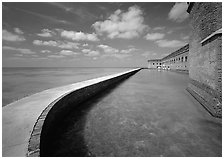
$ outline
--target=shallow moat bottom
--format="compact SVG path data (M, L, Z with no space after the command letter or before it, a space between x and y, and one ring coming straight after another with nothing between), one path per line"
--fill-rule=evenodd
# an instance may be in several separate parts
M185 89L188 83L188 75L165 71L149 70L142 70L125 81L102 93L93 99L79 106L66 117L62 123L55 130L55 138L49 145L46 156L129 156L138 157L165 156L221 156L222 148L222 126L221 121L212 117Z

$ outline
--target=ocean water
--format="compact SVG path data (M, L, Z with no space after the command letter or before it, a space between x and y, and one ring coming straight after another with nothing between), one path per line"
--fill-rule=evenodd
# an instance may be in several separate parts
M130 70L132 68L2 68L2 105L3 107L10 103L11 103L22 98L42 91L48 89L65 85L70 84L103 76Z

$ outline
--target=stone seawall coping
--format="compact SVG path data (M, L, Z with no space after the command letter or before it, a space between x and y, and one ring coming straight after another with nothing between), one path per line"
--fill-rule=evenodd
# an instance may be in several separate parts
M107 76L97 78L64 86L51 89L35 94L12 103L2 108L2 148L3 156L15 156L19 157L30 156L39 156L40 148L39 149L40 138L42 127L46 118L48 113L55 104L62 99L76 91L81 90L88 87L88 89L94 86L93 88L103 85L107 82L107 84L102 90L106 87L114 83L124 79L125 77L130 76L142 69L139 68L128 71ZM92 94L85 96L85 100L86 99L95 93L98 93L101 89L97 91L92 91Z

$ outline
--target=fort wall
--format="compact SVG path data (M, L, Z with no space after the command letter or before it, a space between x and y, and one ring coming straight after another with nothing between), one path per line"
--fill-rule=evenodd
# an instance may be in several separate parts
M168 55L161 59L156 59L148 60L148 68L155 68L164 69L180 71L184 71L188 72L188 58L189 50L189 46L188 44L186 45L174 52Z
M169 68L172 70L179 70L188 71L188 56L189 50L189 46L188 44L183 47L172 53L162 59L162 67L166 69Z
M190 2L187 10L190 15L191 37L190 35L189 44L181 48L165 57L161 59L156 59L161 61L160 69L164 69L189 72L190 82L187 89L209 112L213 116L221 118L222 100L222 2L202 2L198 3L194 2ZM157 67L152 67L151 63L154 62L152 58L149 62L149 68L159 68Z
M190 37L189 50L189 72L190 82L188 86L189 91L212 115L217 117L221 117L221 110L222 104L221 93L222 81L221 77L222 71L222 61L221 57L222 53L222 34L221 30L222 26L222 3L216 3L212 2L210 3L190 3L188 10L190 14L190 22L192 33Z
M161 67L161 59L151 59L153 60L148 60L148 68L154 68L152 69L159 68Z

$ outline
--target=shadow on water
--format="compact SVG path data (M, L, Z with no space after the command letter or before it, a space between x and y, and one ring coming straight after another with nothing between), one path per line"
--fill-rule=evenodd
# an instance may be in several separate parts
M64 119L64 120L59 123L58 123L57 127L54 128L54 136L51 136L51 141L46 144L48 144L47 149L47 154L44 154L44 156L52 156L75 157L86 157L95 156L89 152L88 148L85 142L84 135L84 131L86 123L88 113L95 105L97 103L102 99L107 96L115 89L131 77L129 77L109 87L105 90L92 97L92 98L74 107L77 109L72 110Z

